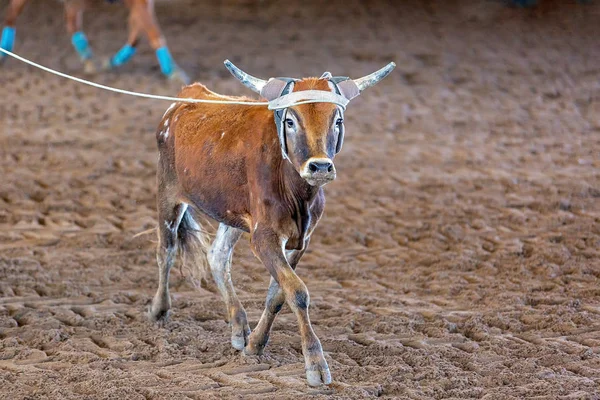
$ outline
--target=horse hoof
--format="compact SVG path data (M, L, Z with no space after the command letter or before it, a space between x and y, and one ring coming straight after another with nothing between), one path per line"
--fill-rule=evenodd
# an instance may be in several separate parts
M93 60L85 60L84 63L83 70L85 74L89 75L94 74L97 72L97 68Z
M168 77L169 80L181 83L184 85L189 85L191 81L187 74L181 69L177 67Z
M114 68L111 62L111 58L103 58L100 63L99 69L102 71L108 71L113 69Z

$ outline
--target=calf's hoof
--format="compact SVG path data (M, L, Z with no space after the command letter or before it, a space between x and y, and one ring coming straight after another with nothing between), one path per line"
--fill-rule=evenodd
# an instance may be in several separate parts
M257 329L251 333L250 337L248 338L247 343L244 349L244 354L253 356L258 355L262 355L265 347L268 341L268 335L259 337Z
M245 346L244 350L244 354L250 356L258 356L262 355L264 350L264 346L262 345L252 344L254 343L250 342Z
M315 387L315 386L328 385L332 383L331 374L328 365L323 355L319 355L315 360L308 361L306 365L306 374L308 385Z
M231 343L234 348L239 351L243 351L247 345L249 336L251 332L247 325L243 327L233 327L231 339Z
M153 322L163 322L167 320L169 315L170 305L170 299L165 300L165 299L159 297L155 297L150 308L148 312L148 318Z
M169 309L156 309L152 307L151 307L148 312L148 318L153 322L164 322L168 320L169 314Z

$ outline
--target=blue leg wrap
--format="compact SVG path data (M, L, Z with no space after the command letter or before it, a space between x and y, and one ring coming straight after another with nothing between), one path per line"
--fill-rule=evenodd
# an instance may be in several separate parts
M79 31L72 35L72 44L82 60L87 60L92 58L92 52L89 46L88 41L86 36L83 32Z
M16 29L12 27L4 27L0 41L0 48L7 50L12 52L14 45L16 33ZM4 57L5 55L3 52L1 55L0 53L0 58Z
M110 63L112 67L117 67L123 65L129 61L134 55L136 51L136 48L130 45L125 45L111 58Z
M164 46L156 50L156 56L158 60L161 70L164 75L169 76L175 71L176 65L167 47Z

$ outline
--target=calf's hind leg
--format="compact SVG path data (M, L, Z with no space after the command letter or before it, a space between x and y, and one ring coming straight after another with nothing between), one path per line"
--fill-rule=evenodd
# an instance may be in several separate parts
M237 296L231 278L231 262L234 247L241 235L242 231L224 224L220 224L214 241L208 254L208 258L213 277L222 296L226 304L228 316L232 329L231 343L234 348L238 350L243 350L247 343L247 339L250 334L246 313Z
M169 291L169 273L176 259L178 247L178 232L179 226L186 212L188 205L184 203L174 204L166 200L162 201L159 194L158 208L159 228L159 242L157 246L156 256L159 270L159 285L151 306L149 313L150 319L154 321L164 320L167 318L171 303Z

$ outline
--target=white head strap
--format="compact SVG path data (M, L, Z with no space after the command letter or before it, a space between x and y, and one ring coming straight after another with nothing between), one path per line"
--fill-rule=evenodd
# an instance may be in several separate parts
M336 104L345 110L350 100L336 93L320 90L306 90L302 91L294 92L281 96L269 101L268 106L268 110L277 110L299 105L301 104L316 103L321 103L323 102Z

